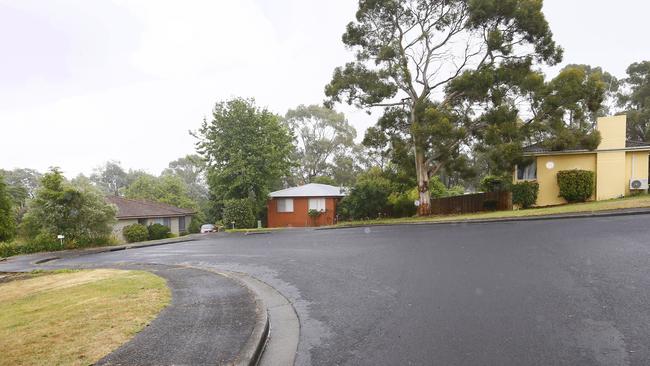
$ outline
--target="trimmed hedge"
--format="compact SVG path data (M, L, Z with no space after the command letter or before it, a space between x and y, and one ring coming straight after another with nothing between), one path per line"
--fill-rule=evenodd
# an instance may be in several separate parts
M148 226L148 239L151 240L156 240L168 238L170 235L170 228L164 225L156 223Z
M480 187L482 191L487 192L501 192L510 191L512 188L512 177L496 176L492 175L488 175L483 178L480 183Z
M145 241L149 238L149 232L146 226L139 224L134 224L126 226L122 229L122 233L127 242L130 243Z
M522 181L524 182L519 182L511 186L513 204L518 205L523 208L528 208L534 205L537 199L539 190L539 185L537 182L527 181Z
M595 186L595 174L593 171L581 170L571 170L559 171L557 175L557 180L560 190L560 197L562 197L569 202L584 202L592 196Z
M224 224L227 228L232 228L232 222L234 222L235 228L254 228L256 225L256 219L253 208L253 203L248 199L232 199L224 201L223 215L222 219Z

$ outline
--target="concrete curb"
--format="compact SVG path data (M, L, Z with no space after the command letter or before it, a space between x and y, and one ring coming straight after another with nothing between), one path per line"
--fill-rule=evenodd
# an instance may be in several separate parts
M593 211L573 214L541 215L537 216L485 219L447 220L449 221L434 221L385 223L377 224L370 223L366 224L359 224L344 226L338 226L314 228L314 230L332 230L356 228L393 226L410 225L447 225L470 224L501 223L527 221L537 221L567 219L573 219L622 216L643 215L650 214L650 209L632 209L628 210Z
M261 337L259 331L262 327L263 318L252 333L251 338L242 351L242 356L238 365L245 365L248 360L255 361L247 365L270 366L285 366L294 365L299 340L300 328L299 318L291 302L272 286L245 273L214 270L200 267L191 267L216 273L232 279L240 283L251 291L267 315L267 326L266 331Z
M188 235L188 236L150 241L141 243L125 244L113 246L98 247L82 249L77 249L65 250L54 252L38 252L36 253L19 255L0 259L0 261L4 261L10 258L19 258L20 256L27 255L45 254L49 253L52 254L52 257L48 257L29 262L32 264L40 264L59 259L68 255L80 256L85 255L104 253L132 249L142 248L165 245L169 244L173 244L198 240L200 237L193 235Z

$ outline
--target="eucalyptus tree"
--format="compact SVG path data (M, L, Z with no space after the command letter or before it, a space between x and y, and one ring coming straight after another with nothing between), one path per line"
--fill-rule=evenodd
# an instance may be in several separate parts
M650 140L650 60L631 64L627 69L627 76L623 81L623 88L618 97L619 106L623 108L628 118L628 138L638 141L646 141Z
M292 131L296 139L296 154L295 158L299 163L296 167L296 172L302 182L309 183L319 176L344 176L353 174L355 146L356 130L347 120L344 114L331 109L316 105L300 105L286 113L285 122Z
M332 81L324 88L330 104L343 101L365 109L383 108L383 115L379 119L377 128L393 136L408 141L413 150L420 201L419 214L430 214L428 183L430 177L451 164L462 160L473 137L472 130L477 119L470 118L477 100L465 98L473 89L472 85L466 90L459 83L453 88L449 85L464 74L469 81L473 72L488 70L494 75L508 77L518 73L530 71L535 63L557 64L562 58L562 49L555 44L548 24L542 12L542 0L360 0L355 22L349 23L342 39L345 45L355 51L356 60L335 69Z

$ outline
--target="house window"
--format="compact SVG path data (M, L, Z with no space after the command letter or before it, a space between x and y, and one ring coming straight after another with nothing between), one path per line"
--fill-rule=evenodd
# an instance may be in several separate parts
M325 198L310 198L309 201L309 210L313 210L322 211L320 212L326 211L326 202Z
M139 218L138 220L138 224L145 225L146 227L147 223L147 219L145 218Z
M277 199L277 212L282 213L289 213L294 212L293 203L293 199L291 198L285 198L283 199Z
M517 180L533 180L537 179L537 171L536 162L534 159L533 162L527 165L518 165L517 168Z
M182 232L186 230L186 227L185 218L186 217L183 216L179 217L179 232Z
M169 227L167 228L171 228L171 218L163 218L163 225Z

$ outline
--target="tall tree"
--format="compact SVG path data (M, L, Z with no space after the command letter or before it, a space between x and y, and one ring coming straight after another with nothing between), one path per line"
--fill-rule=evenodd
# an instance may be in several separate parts
M30 201L29 208L21 225L28 236L34 238L40 235L45 240L56 241L56 235L63 234L68 241L85 242L108 237L113 229L111 225L115 220L116 208L106 202L97 188L87 186L83 188L75 187L66 182L60 170L53 168L48 173L44 174L34 199Z
M16 226L15 213L12 207L12 198L9 193L4 178L3 174L0 174L0 242L9 241L14 238L16 230Z
M449 84L465 72L499 68L504 63L516 63L530 69L533 60L553 64L561 60L562 50L556 46L547 22L542 14L542 0L512 0L498 1L464 0L360 0L355 22L349 24L342 41L356 51L356 61L336 69L331 82L325 89L330 103L344 101L362 108L384 107L384 113L378 124L380 128L408 140L413 148L420 202L419 213L423 215L430 213L429 177L464 154L461 146L468 138L467 113L454 113L451 107L464 107L458 102L464 93L462 89L446 90Z
M315 105L304 106L300 105L295 109L289 110L285 117L285 121L296 137L297 143L296 158L300 163L296 168L302 182L309 183L316 177L321 176L333 176L334 171L344 171L349 164L352 151L355 147L356 129L349 124L343 113L339 113L331 109ZM337 161L343 164L337 167Z
M264 206L269 192L280 185L283 179L289 176L292 165L293 137L281 118L265 109L257 107L253 99L236 98L228 101L215 103L212 122L204 121L198 132L193 135L198 138L197 151L207 163L208 183L212 194L219 203L227 199L252 199L256 204L256 208L260 213Z
M0 169L0 174L4 174L5 178L5 182L11 187L22 187L27 195L27 199L31 199L35 196L35 192L38 186L42 174L35 170L31 169L16 168L10 171Z
M121 166L119 161L108 161L103 166L96 168L92 175L90 176L90 180L96 184L99 188L107 194L116 195L120 195L120 191L127 186L127 174Z
M637 141L650 141L650 60L631 64L627 69L627 76L623 81L624 90L618 96L618 101L619 105L626 113L628 120L628 138Z
M160 177L156 177L151 175L141 175L124 190L125 196L132 199L143 199L163 203L174 206L183 208L194 209L198 209L198 204L190 195L187 185L183 179L175 175L164 175Z
M183 180L188 188L188 192L192 199L198 202L206 200L208 196L208 190L205 175L206 163L200 156L193 154L180 158L169 163L169 166L162 173L163 176L177 176Z

